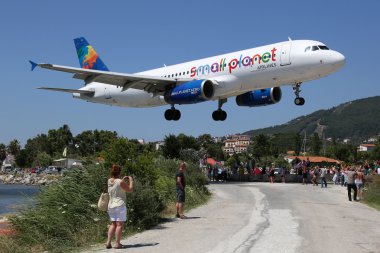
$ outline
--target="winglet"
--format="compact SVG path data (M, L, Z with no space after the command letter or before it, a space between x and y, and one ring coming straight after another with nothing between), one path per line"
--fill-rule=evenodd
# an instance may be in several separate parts
M33 71L38 65L38 64L30 60L29 61L31 64L31 71Z

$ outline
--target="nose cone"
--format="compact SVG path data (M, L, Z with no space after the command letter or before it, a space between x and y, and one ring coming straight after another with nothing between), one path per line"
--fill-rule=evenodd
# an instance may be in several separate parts
M330 59L333 66L337 69L341 68L345 63L346 60L344 55L338 52L334 51L333 54Z

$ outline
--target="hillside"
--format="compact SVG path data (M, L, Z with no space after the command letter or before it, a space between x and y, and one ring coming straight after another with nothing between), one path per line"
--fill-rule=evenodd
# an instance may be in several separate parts
M380 133L380 96L376 96L345 103L327 110L319 110L306 116L302 116L292 120L284 124L271 127L248 131L244 133L250 135L284 133L299 133L306 129L307 134L312 135L315 131L322 137L322 131L325 138L334 138L341 139L350 138L353 143L358 143L371 137L378 136Z

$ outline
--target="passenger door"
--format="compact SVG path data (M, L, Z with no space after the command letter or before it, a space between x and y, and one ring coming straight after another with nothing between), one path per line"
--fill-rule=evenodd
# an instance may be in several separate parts
M289 41L284 43L283 43L281 47L280 58L280 65L283 66L290 65L291 63L290 55L291 51L291 41Z
M104 90L105 88L105 99L111 99L110 91L109 88L105 87Z

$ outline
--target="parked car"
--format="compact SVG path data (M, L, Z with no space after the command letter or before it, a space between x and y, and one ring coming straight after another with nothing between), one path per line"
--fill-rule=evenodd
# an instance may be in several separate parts
M46 168L45 171L46 174L57 174L59 173L59 169L57 167L53 166L50 166Z

